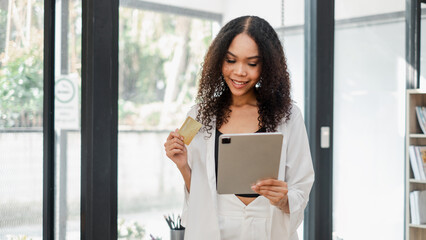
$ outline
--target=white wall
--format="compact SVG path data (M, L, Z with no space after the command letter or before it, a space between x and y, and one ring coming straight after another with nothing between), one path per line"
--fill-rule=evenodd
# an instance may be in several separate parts
M405 0L335 0L335 20L359 17L372 15L388 13L400 11L405 11Z
M222 13L223 9L223 0L212 1L206 0L149 0L149 2L152 2L162 4L179 7L187 8L191 9L204 11L216 13Z
M305 1L303 0L285 0L284 3L284 8L285 6L284 13L284 25L286 26L303 25L304 23L304 11Z
M205 0L151 0L151 2L186 8L223 14L223 24L239 16L248 15L256 15L265 19L274 27L281 26L281 0L268 0L264 1L252 0L234 0L230 1L222 0L211 1ZM405 11L405 1L401 0L335 0L335 18L336 20L366 16L401 11ZM304 23L304 0L285 0L284 25L289 26L300 25ZM426 7L423 3L422 8Z
M265 1L251 0L233 0L231 1L223 1L223 22L224 24L233 19L240 16L249 15L255 15L265 19L274 27L281 26L281 0L269 0Z
M218 1L214 2L221 5L224 17L224 23L236 17L244 15L256 15L265 19L274 27L281 26L281 0L269 0L265 1L249 0L236 0L228 1L222 0L222 2ZM374 15L401 11L405 11L405 1L401 0L335 0L335 18L336 20ZM304 0L284 0L284 22L285 26L304 25ZM426 8L426 4L422 4L422 8Z
M230 20L239 16L246 15L255 15L263 18L269 22L273 27L277 27L281 26L281 22L282 18L281 13L282 9L281 8L282 0L269 0L265 1L249 0L246 1L242 0L235 0L231 1L223 1L224 24ZM287 26L302 25L304 22L304 0L284 0L284 25Z

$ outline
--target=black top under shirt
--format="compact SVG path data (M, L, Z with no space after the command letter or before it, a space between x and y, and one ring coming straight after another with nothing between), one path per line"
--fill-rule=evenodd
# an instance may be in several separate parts
M217 182L218 164L218 143L220 135L222 135L222 134L216 127L215 145L215 168L216 180L216 184L217 186ZM261 195L257 194L234 194L237 196L244 197L248 197L255 198ZM263 127L262 127L255 133L266 132L266 129Z

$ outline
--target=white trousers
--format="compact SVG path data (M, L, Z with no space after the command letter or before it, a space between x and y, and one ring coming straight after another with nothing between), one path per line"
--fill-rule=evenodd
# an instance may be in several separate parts
M270 240L270 230L271 218L270 213L269 200L262 196L258 197L247 206L233 194L218 194L218 203L219 221L221 240Z

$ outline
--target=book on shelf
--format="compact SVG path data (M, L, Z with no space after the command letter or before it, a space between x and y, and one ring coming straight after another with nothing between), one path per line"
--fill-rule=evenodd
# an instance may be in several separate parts
M426 107L422 106L416 106L415 108L418 122L423 134L426 134Z
M417 146L411 145L413 146L409 146L409 155L411 168L413 172L415 180L426 180L426 146Z
M415 224L419 225L422 224L426 224L426 191L424 190L422 191L414 191L410 192L409 198L410 206L411 220L411 224Z

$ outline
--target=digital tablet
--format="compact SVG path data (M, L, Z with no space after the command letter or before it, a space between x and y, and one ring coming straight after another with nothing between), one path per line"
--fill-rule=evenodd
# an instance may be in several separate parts
M277 179L278 175L283 139L283 133L249 133L247 134L224 134L219 137L218 146L218 161L217 184L217 192L220 194L251 194L255 193L250 187L259 180L269 178Z

